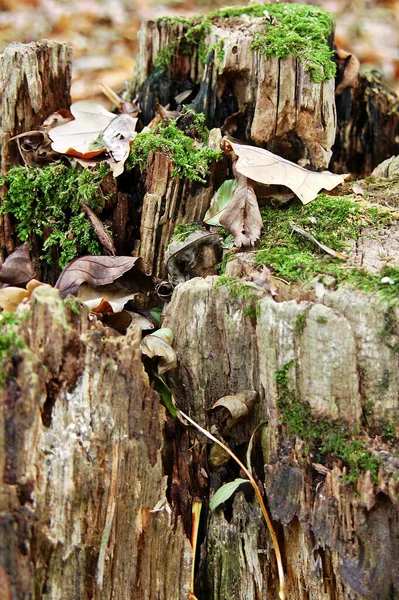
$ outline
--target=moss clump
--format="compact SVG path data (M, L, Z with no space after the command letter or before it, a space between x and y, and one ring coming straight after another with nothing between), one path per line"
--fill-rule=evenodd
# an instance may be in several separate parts
M201 229L201 225L191 224L180 224L175 227L172 238L174 243L180 243L186 240L192 232L197 231Z
M206 148L198 149L195 144L195 140L179 129L177 122L171 121L165 121L154 127L151 131L138 134L133 143L126 165L130 169L137 166L142 170L146 169L149 155L152 150L162 152L170 157L174 164L172 175L176 177L183 178L204 183L209 172L210 164L222 157L221 151L216 151ZM202 142L206 141L209 133L204 124L205 118L203 114L194 115L192 126L200 136Z
M292 232L291 222L308 231L320 242L337 251L344 252L348 246L348 240L358 240L363 228L369 226L377 227L392 224L395 219L391 212L386 208L353 201L348 196L337 197L320 194L316 200L305 206L298 203L292 203L275 208L269 206L261 208L262 218L265 226L256 260L258 265L266 264L272 267L277 275L289 281L308 281L320 274L333 275L339 283L346 281L366 291L380 292L389 303L399 304L399 267L386 266L380 275L372 275L360 268L347 266L344 261L330 256L321 251L317 245L300 235ZM382 277L389 277L394 284L381 282Z
M4 387L7 380L7 374L3 367L5 359L10 357L19 350L23 349L26 345L23 339L18 332L18 327L20 324L20 318L13 313L1 313L0 316L0 387Z
M109 171L108 165L101 163L93 170L85 169L80 171L75 167L70 167L60 164L53 164L43 168L13 167L0 181L0 185L6 185L7 191L3 198L3 204L0 209L1 213L13 215L17 219L16 232L22 242L27 242L32 232L43 238L43 227L49 228L50 232L43 245L43 259L49 264L53 262L53 250L59 251L59 263L62 268L78 255L86 252L95 255L101 254L100 248L96 235L81 206L82 201L95 210L101 208L103 199L99 192L99 186Z
M299 437L307 443L308 452L312 452L318 462L324 462L330 458L338 458L347 466L348 472L345 478L346 482L356 482L361 472L370 471L374 483L378 484L378 474L382 461L377 457L373 456L366 446L365 440L361 438L362 432L358 429L344 424L319 421L312 416L311 409L308 404L297 399L288 389L288 372L295 361L293 360L286 364L282 370L276 372L275 377L279 394L277 405L280 411L280 423L286 426L288 434Z
M189 19L179 18L170 19L164 18L160 19L167 27L169 23L178 22L185 26L185 34L177 40L172 40L168 46L161 50L155 62L155 66L163 70L167 69L175 53L186 54L192 54L196 48L200 59L204 65L207 56L211 50L215 51L217 64L220 65L223 59L223 40L210 47L206 47L205 38L212 25L223 19L239 18L245 15L249 17L262 18L264 29L256 34L255 39L251 47L252 51L256 51L265 56L275 56L279 58L286 58L290 55L299 58L311 74L313 81L318 82L335 77L336 66L332 59L333 53L328 45L328 39L332 31L333 23L331 15L326 11L320 8L301 4L257 4L240 8L226 8L215 10L205 15Z
M305 329L307 317L306 313L299 313L297 317L295 323L295 330L296 334L301 335Z

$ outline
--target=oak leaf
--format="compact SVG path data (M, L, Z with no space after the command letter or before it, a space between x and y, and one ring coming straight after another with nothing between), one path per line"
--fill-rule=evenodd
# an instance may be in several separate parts
M321 172L313 172L272 153L264 149L255 147L227 142L238 157L236 164L236 169L238 173L254 181L267 185L284 185L293 191L305 205L315 199L322 189L331 190L344 181L347 176L333 174L327 171Z

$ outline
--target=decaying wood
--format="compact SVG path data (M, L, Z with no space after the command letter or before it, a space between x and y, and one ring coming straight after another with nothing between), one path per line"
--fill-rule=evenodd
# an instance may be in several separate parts
M172 101L178 91L177 87L199 85L199 92L194 102L197 112L205 112L209 127L221 127L228 118L236 123L230 127L230 133L242 140L262 146L295 162L302 159L319 169L328 167L336 130L334 79L315 84L299 59L291 57L283 60L273 57L266 58L250 48L261 26L256 20L243 19L221 19L218 24L213 24L205 39L206 47L212 47L223 39L225 52L219 65L214 53L210 53L204 69L196 51L191 55L177 53L171 58L168 72L157 76L154 64L160 50L165 50L172 43L186 35L184 24L167 21L146 21L139 34L140 45L135 77L130 94L139 94L140 102L143 109L143 118L147 123L152 117L156 101L164 105Z
M293 600L385 599L399 594L399 579L395 565L398 548L398 460L380 439L369 438L370 450L382 459L388 474L380 473L379 485L373 486L369 472L362 473L354 489L344 483L345 470L337 462L329 467L314 465L310 456L298 441L296 446L279 423L278 394L275 373L294 358L296 363L289 372L289 390L292 395L308 402L315 417L353 425L359 422L362 409L371 405L374 422L395 421L398 394L397 359L382 337L387 308L377 297L343 286L334 292L320 285L315 287L313 298L299 303L293 300L277 303L259 289L251 301L258 302L256 318L246 318L242 301L232 299L226 287L216 287L218 278L193 279L176 289L164 324L174 329L179 367L170 380L177 403L201 424L211 426L210 407L217 398L246 389L258 390L260 399L248 421L236 426L228 435L230 447L239 448L261 420L269 421L262 440L265 486L270 510L276 526L280 528L280 539L287 576L287 597ZM207 526L206 563L208 571L206 599L222 600L229 594L240 600L277 598L275 559L258 510L239 492L227 514L219 510L209 516ZM298 315L306 315L306 326L299 336L296 326ZM235 478L223 472L212 480L220 486L220 477ZM384 372L390 372L384 390L380 380Z
M31 310L20 330L29 345L8 364L10 377L6 388L1 391L0 416L0 563L6 568L14 600L50 598L54 600L131 599L187 599L190 585L191 548L180 518L170 507L167 498L167 481L162 464L162 426L166 415L157 395L150 388L140 360L139 332L135 330L125 337L109 335L110 331L90 325L84 309L78 317L65 306L55 290L42 288L33 294Z
M173 163L163 154L158 152L150 154L147 167L146 190L143 200L140 230L140 244L138 252L143 259L148 271L158 277L165 277L166 271L164 257L165 250L177 225L191 223L202 220L209 206L213 193L213 186L211 182L206 185L186 180L175 179L172 175Z
M52 113L63 108L70 108L70 92L72 61L72 48L66 43L44 40L27 44L14 43L8 46L0 58L0 92L2 96L2 104L1 115L2 131L0 135L0 159L1 173L5 172L10 164L19 164L20 160L16 142L9 143L10 138L18 134L35 129Z
M386 87L378 74L371 72L359 77L358 85L353 89L347 88L337 98L337 135L333 150L333 156L331 167L335 172L351 172L355 178L369 175L374 168L387 158L399 154L399 143L397 135L399 127L399 99L397 95Z

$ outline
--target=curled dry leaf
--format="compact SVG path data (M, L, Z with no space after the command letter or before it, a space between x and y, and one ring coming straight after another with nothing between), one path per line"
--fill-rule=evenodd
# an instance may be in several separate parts
M34 167L43 167L49 163L59 159L59 154L53 151L51 147L51 141L46 130L36 130L26 132L12 138L10 140L16 140L19 152L25 164L26 165Z
M323 251L332 256L339 259L346 260L348 256L340 252L336 251L321 243L311 234L305 230L302 229L296 226L295 224L291 223L292 230L308 239L314 243L323 250Z
M237 181L237 186L234 191L231 200L219 218L220 225L226 228L235 237L235 244L237 247L246 246L253 246L260 236L261 229L263 225L256 196L252 185L248 178L239 172L236 163L233 163L233 172Z
M140 346L142 353L151 358L159 358L157 369L158 376L162 376L166 372L177 367L177 359L176 354L172 346L174 338L173 331L169 328L162 328L155 332L146 336L142 341Z
M82 202L81 204L83 209L87 215L90 222L100 242L104 247L108 253L114 256L116 252L111 235L106 230L103 223L93 211L86 203Z
M103 132L101 138L102 142L116 164L111 165L114 177L116 177L123 173L125 162L129 155L131 141L136 137L137 133L135 130L138 119L126 114L121 114L112 120Z
M236 165L237 172L246 177L260 183L267 185L284 185L293 191L304 204L311 202L322 189L331 190L344 181L347 175L336 175L326 171L320 173L309 171L300 166L270 152L264 149L245 145L240 145L223 140L225 149L231 148L238 157Z
M225 396L221 398L215 403L213 405L210 410L221 409L227 409L230 416L226 419L226 424L229 428L240 419L247 417L250 412L253 408L258 398L258 393L253 390L245 390L237 394Z
M354 88L357 84L359 73L360 63L356 56L338 47L335 48L337 63L343 73L342 79L336 88L335 95L339 95L347 88Z
M27 284L26 289L11 286L0 288L0 307L6 312L13 312L17 309L18 305L26 299L29 299L33 291L38 287L42 286L51 287L50 285L41 282L36 280L32 280Z
M179 236L173 237L165 253L165 257L167 268L169 282L174 285L189 280L195 267L201 262L201 257L205 248L210 246L218 248L220 245L221 235L201 230L195 230L189 234L185 240L180 241ZM215 252L215 257L216 263L219 262L217 258L217 252Z
M137 257L121 256L117 257L109 256L89 256L78 258L73 261L64 269L56 283L55 288L60 291L61 297L65 297L69 294L76 295L80 285L85 282L94 287L114 284L114 288L127 292L148 291L153 289L153 278L145 273L143 261Z
M28 244L24 244L17 247L0 266L0 282L7 284L16 286L20 285L24 285L35 277L35 272L30 257Z
M115 286L112 284L96 287L90 285L84 282L80 286L77 292L77 298L87 306L87 307L94 312L106 312L117 313L122 311L126 303L134 297L135 292L127 292L124 290L115 289Z
M101 144L95 144L110 122L115 119L115 115L107 110L99 103L84 101L75 102L71 107L71 112L74 116L74 120L62 125L53 128L49 131L49 135L52 141L51 148L57 152L64 154L85 158L91 158L105 151L105 146Z
M278 289L273 277L270 271L266 265L263 265L261 272L255 271L250 274L250 280L257 285L265 289L269 292L272 297L278 296Z

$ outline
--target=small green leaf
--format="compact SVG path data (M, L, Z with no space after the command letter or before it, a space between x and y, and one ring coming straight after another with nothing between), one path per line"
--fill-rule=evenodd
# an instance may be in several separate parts
M204 222L209 225L220 226L220 218L232 198L235 189L237 185L237 181L234 179L224 181L212 198L210 206L204 217Z
M163 379L163 378L153 373L152 376L154 384L154 389L160 394L162 403L168 411L173 418L176 418L176 409L174 405L174 400L170 389Z
M219 488L212 498L209 505L210 510L214 510L221 504L231 497L240 485L246 483L251 483L246 479L238 478L233 481L225 484Z

